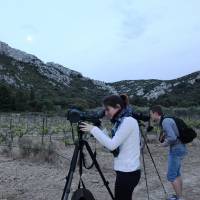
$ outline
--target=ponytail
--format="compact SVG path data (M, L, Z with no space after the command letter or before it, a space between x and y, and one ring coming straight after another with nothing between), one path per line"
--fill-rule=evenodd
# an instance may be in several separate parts
M129 98L127 94L121 94L120 96L124 103L124 107L127 107L129 104Z

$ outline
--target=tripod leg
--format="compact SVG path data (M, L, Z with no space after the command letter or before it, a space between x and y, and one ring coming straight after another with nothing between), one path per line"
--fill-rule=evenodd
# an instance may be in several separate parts
M66 182L63 192L61 200L67 200L70 192L70 189L73 177L73 173L75 172L77 162L79 151L79 144L76 144L73 155L72 160L70 166L70 168L68 174L66 178Z
M84 141L84 145L85 145L87 150L90 155L91 159L93 160L94 164L100 175L102 179L104 184L108 191L112 199L113 200L115 199L113 194L112 193L110 188L109 187L109 182L107 181L106 180L103 174L97 161L87 141Z
M147 177L146 168L144 156L144 152L143 147L141 151L142 153L143 165L145 178L146 186L148 198L148 200L150 199L149 195L149 191Z
M145 137L142 132L143 131L140 131L142 135L142 136L144 139L145 146L147 147L147 150L149 154L155 169L161 184L166 197L167 197L167 193L161 178L158 170L155 163L154 159L152 155L149 147Z

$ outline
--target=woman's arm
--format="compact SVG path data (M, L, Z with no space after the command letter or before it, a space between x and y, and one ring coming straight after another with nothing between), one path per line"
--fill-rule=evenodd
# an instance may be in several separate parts
M122 144L124 140L128 137L131 132L133 128L134 120L131 118L125 118L122 123L119 127L115 134L116 135L112 138L111 138L105 134L97 127L93 127L91 131L90 131L95 138L104 146L110 150L112 151L114 150Z

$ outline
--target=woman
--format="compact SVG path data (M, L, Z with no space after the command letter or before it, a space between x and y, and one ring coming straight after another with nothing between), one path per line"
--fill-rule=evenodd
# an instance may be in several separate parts
M85 132L89 132L104 146L114 153L114 170L116 171L115 194L115 200L131 200L133 191L139 182L140 178L140 143L139 128L138 124L136 120L130 116L130 112L127 111L126 106L126 101L118 95L112 95L105 98L103 102L105 109L105 115L110 118L112 123L113 123L112 134L113 137L111 138L103 132L98 127L82 122L80 126L80 129Z

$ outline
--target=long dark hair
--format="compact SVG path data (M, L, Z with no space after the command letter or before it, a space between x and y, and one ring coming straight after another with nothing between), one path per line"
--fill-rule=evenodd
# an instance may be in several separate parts
M120 96L122 99L125 105L126 108L129 104L129 98L127 94L121 94Z
M117 106L118 104L119 106L120 104L121 110L125 108L127 107L125 106L127 106L129 102L128 100L128 96L124 94L120 95L112 95L108 96L105 98L104 98L103 102L104 106L110 106L114 108L118 107Z

